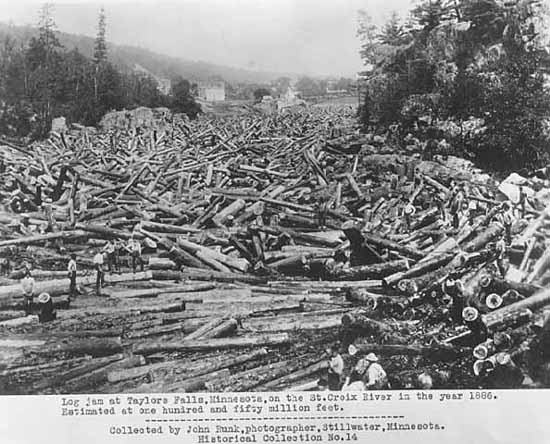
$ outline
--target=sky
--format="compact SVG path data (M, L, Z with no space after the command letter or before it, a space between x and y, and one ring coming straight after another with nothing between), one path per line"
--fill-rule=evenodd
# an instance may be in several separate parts
M65 32L95 36L97 28L97 17L100 6L104 6L107 17L107 39L114 43L138 46L172 56L262 71L284 72L316 75L351 76L361 69L361 61L358 53L359 43L356 34L358 9L365 9L376 23L381 23L394 11L403 11L409 9L414 0L170 0L146 0L136 1L106 0L102 2L82 0L54 1L54 16L58 29ZM36 25L40 3L35 0L0 0L0 21Z

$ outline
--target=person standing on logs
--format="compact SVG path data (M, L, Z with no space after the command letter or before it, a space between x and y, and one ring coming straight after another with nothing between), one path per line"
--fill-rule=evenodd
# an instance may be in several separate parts
M38 304L40 309L39 316L39 322L41 323L50 322L56 319L56 313L54 310L53 302L51 297L48 293L44 292L38 296Z
M495 243L496 262L500 273L503 278L506 276L507 268L506 259L505 261L507 250L505 238L502 235Z
M104 286L104 272L103 267L104 261L104 257L102 252L97 252L93 258L93 262L97 273L96 278L96 295L101 297L101 287Z
M520 210L520 215L521 219L525 219L526 208L526 204L527 196L525 192L524 186L520 185L519 188L519 203L518 203Z
M335 349L328 348L326 353L330 356L329 363L329 367L328 371L327 380L328 389L334 391L340 390L341 386L341 381L344 369L344 362L342 357L339 352Z
M461 281L449 278L442 284L442 289L444 294L451 298L452 302L450 315L452 321L458 324L462 323L463 319L462 314L463 310L465 307L465 298L463 292L463 286Z
M475 307L464 307L462 315L464 323L468 328L470 330L473 337L473 342L480 343L486 340L488 335L488 329L479 312Z
M0 272L4 275L8 276L11 270L10 261L8 257L7 257L0 259Z
M439 217L443 223L447 223L447 215L445 206L446 200L446 194L442 192L440 192L435 195L435 202L439 212Z
M507 246L512 244L512 233L513 217L509 208L509 206L506 202L503 206L502 218L502 222L504 226L505 230L505 238Z
M122 240L118 240L114 242L115 253L114 251L117 267L117 271L120 272L121 268L121 264L122 262L121 257L124 251L126 251L126 248Z
M70 256L71 258L68 263L68 276L70 280L69 295L69 300L76 298L77 289L76 285L77 267L76 259L76 255L74 253Z
M128 249L131 255L132 259L132 269L134 274L136 271L136 262L139 262L140 267L140 271L144 271L144 264L141 255L141 245L137 239L135 239L133 233L128 244Z
M378 362L378 357L373 353L369 353L364 359L366 360L368 365L365 376L365 386L367 390L383 390L388 388L388 382L387 375L382 366Z
M407 231L410 231L412 222L412 216L416 213L416 209L414 205L410 202L408 202L405 206L403 211L405 222L405 224Z
M21 282L21 288L23 293L24 303L24 308L26 315L30 315L32 312L33 299L35 286L35 281L33 277L31 277L30 270L26 267L24 276Z
M117 258L116 252L115 245L112 241L108 241L103 248L103 250L105 253L107 257L107 263L108 271L111 273L115 268L118 272L119 270L118 257Z
M459 228L460 222L460 218L463 207L464 201L464 193L461 185L456 191L456 193L451 203L450 211L451 210L453 224L453 228Z

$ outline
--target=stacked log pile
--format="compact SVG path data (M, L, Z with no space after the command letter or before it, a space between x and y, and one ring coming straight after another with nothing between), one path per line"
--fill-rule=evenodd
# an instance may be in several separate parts
M25 147L0 143L1 166L0 253L3 275L0 282L0 392L7 393L288 390L318 387L328 367L328 347L340 348L349 370L361 355L378 353L394 388L416 387L429 376L435 387L546 386L550 373L546 349L550 270L549 216L546 177L533 177L517 188L520 198L499 191L499 183L471 166L457 169L454 159L421 160L419 155L386 146L382 138L359 133L350 109L311 108L280 115L166 120L159 126L115 126L99 132L71 131ZM125 244L130 238L141 242L145 270L134 270L122 248L120 270L107 272L101 293L96 295L93 256L110 241ZM25 316L20 280L27 268L36 282L35 296L45 291L52 297L58 318L41 324L36 315ZM76 254L78 297L68 301L69 283L66 270L70 254ZM353 356L346 354L351 343L359 352Z

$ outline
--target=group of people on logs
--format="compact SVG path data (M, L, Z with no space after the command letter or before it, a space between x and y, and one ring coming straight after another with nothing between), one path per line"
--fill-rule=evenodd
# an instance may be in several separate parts
M133 272L135 273L139 265L140 271L144 271L144 262L142 256L142 251L140 242L132 235L126 245L121 241L108 241L101 251L97 252L93 258L93 262L96 273L96 279L95 288L97 296L101 296L101 289L105 284L105 271L104 266L106 262L108 272L121 272L121 257L125 251L129 253L128 265L131 266ZM21 288L23 295L23 304L26 315L31 315L35 310L35 296L36 290L35 279L32 277L29 265L25 263L24 270L24 275L20 282ZM36 301L38 306L38 314L40 322L49 322L56 319L56 314L51 296L47 292L42 292L38 296ZM67 264L67 275L69 279L69 284L67 305L78 296L77 280L77 274L78 268L76 255L72 253Z
M320 381L320 385L327 389L333 391L354 391L379 390L390 389L388 379L385 371L381 365L377 356L373 353L369 353L365 356L359 359L353 369L346 371L344 360L342 356L336 348L329 348L327 352L329 359L328 369L325 380ZM356 355L358 351L354 345L348 346L348 354L352 357Z

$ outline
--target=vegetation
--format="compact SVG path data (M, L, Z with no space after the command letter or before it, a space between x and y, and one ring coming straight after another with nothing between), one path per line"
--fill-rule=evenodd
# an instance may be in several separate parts
M419 127L428 125L431 131L419 131L427 138L439 134L470 155L490 166L501 169L534 165L541 162L550 151L549 136L545 130L548 125L550 102L549 90L545 86L545 77L550 71L550 57L541 31L544 12L539 0L517 0L505 3L495 0L422 0L404 21L394 14L382 28L375 27L363 10L360 15L359 35L362 41L361 53L366 69L365 76L366 92L361 116L365 125L398 125L402 133L417 132Z
M262 87L255 90L254 89L254 94L253 92L255 102L261 102L264 96L269 96L272 94L270 89L263 87Z
M165 106L194 118L201 108L193 101L188 82L178 79L174 82L174 93L169 97L160 93L156 80L152 76L131 70L121 71L107 60L106 19L103 9L99 14L98 31L92 58L87 58L76 49L68 51L59 43L52 14L52 7L46 3L40 10L39 33L24 44L7 35L0 45L0 133L13 136L43 137L49 132L52 118L64 115L69 122L77 122L87 125L96 125L105 113L111 110L131 109L140 106L154 107Z

